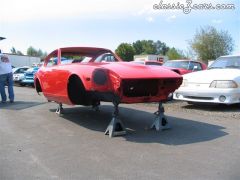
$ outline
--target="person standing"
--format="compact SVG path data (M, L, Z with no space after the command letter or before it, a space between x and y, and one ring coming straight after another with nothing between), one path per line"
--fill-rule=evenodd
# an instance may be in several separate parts
M2 100L1 102L4 103L7 101L7 98L5 90L5 86L7 83L8 87L8 92L10 103L13 103L14 101L14 95L13 84L13 80L12 67L8 57L6 55L0 54L0 92Z

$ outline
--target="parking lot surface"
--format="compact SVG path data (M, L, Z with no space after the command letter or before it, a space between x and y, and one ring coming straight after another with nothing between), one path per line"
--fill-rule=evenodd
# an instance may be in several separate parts
M120 116L127 129L127 135L111 138L103 134L110 120L113 108L110 103L102 103L99 112L93 111L91 107L75 106L64 106L65 114L59 117L55 112L57 104L47 102L43 95L39 96L33 88L23 87L15 87L16 102L12 104L0 104L0 180L55 179L104 179L136 179L140 180L153 179L221 179L240 179L240 107L236 105L232 106L195 106L180 102L173 102L165 104L165 111L172 129L158 132L148 129L154 118L153 114L157 109L157 104L134 104L120 106Z

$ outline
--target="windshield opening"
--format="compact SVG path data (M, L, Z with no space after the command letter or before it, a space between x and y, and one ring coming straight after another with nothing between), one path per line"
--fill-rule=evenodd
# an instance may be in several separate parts
M163 66L177 68L185 69L188 70L189 66L189 61L167 61L167 62L163 64Z

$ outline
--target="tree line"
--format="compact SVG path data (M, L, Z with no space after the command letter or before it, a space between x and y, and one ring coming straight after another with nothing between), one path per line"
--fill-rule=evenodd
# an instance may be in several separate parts
M155 42L152 40L138 40L132 43L122 43L118 46L116 50L115 49L116 54L126 61L132 61L135 54L136 55L144 54L165 55L171 60L174 59L196 58L205 62L209 60L214 60L220 56L229 55L233 51L234 45L234 41L230 35L227 31L219 30L211 26L201 27L200 30L197 30L193 38L189 42L189 46L190 52L185 52L172 46L171 48L164 43L159 40Z
M37 49L31 46L27 49L27 54L28 56L41 57L39 58L43 59L47 56L47 52L45 51L44 53L41 49ZM13 47L12 47L10 51L12 54L21 55L25 55L20 51L15 49L17 48Z
M181 58L185 58L185 56L183 52L173 47L171 48L166 45L166 43L162 42L159 40L158 39L155 43L153 40L136 40L138 41L131 43L133 44L127 43L121 43L117 48L115 51L118 56L127 61L131 61L134 59L134 55L143 55L145 54L162 55L166 56L165 55L169 57L169 59L173 59L177 58L177 59Z
M125 61L132 61L135 55L140 55L149 54L169 56L168 57L170 60L175 59L196 58L205 62L209 60L213 60L219 57L219 56L228 55L233 51L234 45L234 41L230 35L227 31L219 30L211 26L203 27L197 30L193 38L189 41L189 45L190 53L176 48L167 46L166 43L159 40L155 41L151 40L138 40L132 43L121 43L114 52ZM41 49L37 49L31 46L27 50L27 55L39 57L43 59L47 56L47 52L43 52ZM16 50L13 46L10 53L14 54L23 55L22 51Z

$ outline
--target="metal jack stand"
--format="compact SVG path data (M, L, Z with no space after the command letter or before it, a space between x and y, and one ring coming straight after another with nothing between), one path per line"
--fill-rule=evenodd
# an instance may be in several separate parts
M62 103L59 103L56 111L56 114L60 115L59 116L63 114L63 110Z
M100 108L100 102L96 102L92 104L92 110L93 110L97 112L101 111L100 110L99 106Z
M152 125L151 124L151 129L155 128L157 131L161 130L165 130L170 129L170 127L168 123L167 119L164 114L164 108L161 101L160 103L159 101L158 111L154 113L156 116L154 121Z
M113 101L114 107L114 111L112 117L112 119L107 128L105 132L105 135L109 135L110 138L114 136L125 135L126 133L125 127L124 126L122 122L119 118L119 116L118 103L114 102Z

